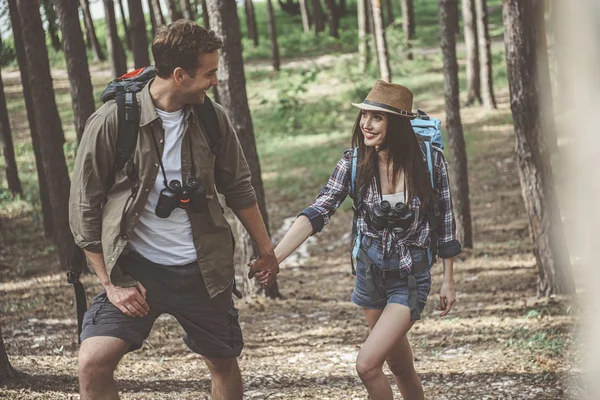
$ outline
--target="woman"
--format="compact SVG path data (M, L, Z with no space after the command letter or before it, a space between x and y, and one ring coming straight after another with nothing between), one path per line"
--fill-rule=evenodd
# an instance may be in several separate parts
M426 157L409 121L417 116L411 112L413 93L404 86L378 81L362 103L352 105L362 110L355 123L352 144L358 151L355 158L353 150L347 150L314 203L303 211L275 249L276 257L281 262L311 235L321 230L348 194L356 191L357 219L360 235L356 269L356 280L352 301L362 308L371 332L359 353L356 365L357 371L372 400L393 399L391 387L382 370L383 363L387 362L404 399L424 399L423 389L414 368L412 351L406 335L423 310L431 285L430 269L432 262L428 249L432 240L437 241L437 253L443 260L444 273L438 308L441 317L449 312L455 300L453 276L453 257L460 253L461 247L455 236L455 228L446 163L442 151L434 147L431 154L436 191L432 189ZM268 274L256 274L263 284L269 285L275 277ZM439 211L437 229L433 231L434 219L429 218L436 204ZM356 163L356 181L352 184L352 163Z

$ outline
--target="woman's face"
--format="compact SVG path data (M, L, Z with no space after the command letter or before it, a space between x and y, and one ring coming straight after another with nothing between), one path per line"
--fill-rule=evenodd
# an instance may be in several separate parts
M369 147L380 146L384 141L387 133L388 117L387 113L379 111L373 111L361 110L360 125L359 123L364 139L364 144Z

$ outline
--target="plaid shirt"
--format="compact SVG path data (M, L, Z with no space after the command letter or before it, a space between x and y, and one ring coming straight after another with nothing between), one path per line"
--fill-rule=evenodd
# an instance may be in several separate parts
M366 190L358 216L358 226L363 236L371 238L379 242L380 250L386 259L392 255L396 255L400 258L399 268L409 270L413 264L408 247L428 248L431 240L431 228L418 196L412 199L410 206L415 216L414 221L404 235L399 235L389 229L378 230L370 224L367 215L372 215L374 206L380 204L381 197L375 176ZM326 186L321 190L314 203L299 214L309 218L313 227L313 234L319 232L335 212L350 192L351 186L351 162L353 150L346 150L342 158L337 164ZM438 255L442 258L452 258L461 252L461 247L456 237L456 230L451 198L447 164L441 150L432 145L432 154L435 184L439 194L439 211L441 215L438 220L439 229L438 234ZM422 153L425 162L427 157Z

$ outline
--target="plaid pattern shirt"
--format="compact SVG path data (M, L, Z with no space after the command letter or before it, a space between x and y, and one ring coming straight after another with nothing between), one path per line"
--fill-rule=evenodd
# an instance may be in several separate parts
M428 248L431 240L431 227L418 196L412 199L410 206L415 216L414 221L406 232L400 236L390 229L377 230L369 222L373 208L381 202L381 197L375 176L367 187L358 216L358 225L363 237L368 237L375 240L386 258L396 254L400 258L399 269L411 270L412 264L409 247ZM329 221L351 190L351 160L353 156L353 150L346 150L342 158L337 164L326 186L322 188L314 203L299 214L309 218L313 227L313 234L319 232ZM442 258L452 258L461 252L461 247L456 237L456 229L451 198L447 164L442 151L432 145L432 161L438 194L440 216L438 220L438 255ZM427 157L422 153L425 162Z

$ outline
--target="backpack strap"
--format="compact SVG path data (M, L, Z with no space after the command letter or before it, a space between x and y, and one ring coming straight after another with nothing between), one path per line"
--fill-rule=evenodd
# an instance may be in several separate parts
M437 258L438 236L438 220L440 215L438 202L439 196L439 192L436 186L435 174L433 166L432 145L431 141L428 137L419 136L419 143L425 155L428 172L433 193L433 199L432 204L427 208L426 215L432 231L431 238L431 243L428 249L428 256L430 265L434 264Z
M358 220L359 210L362 204L360 196L356 195L356 184L357 166L358 148L354 148L350 163L351 163L351 182L350 195L353 200L353 220L352 229L351 258L352 274L356 276L356 270L354 265L354 261L358 256L360 248L361 238L361 233L358 224Z
M207 136L211 150L214 155L217 155L221 148L222 144L222 137L220 132L220 128L214 105L208 96L205 96L204 102L202 104L198 104L194 106L197 114L199 123L202 125Z
M67 273L67 282L73 285L76 299L77 320L78 326L78 342L81 343L81 338L82 326L84 315L87 310L87 303L85 289L80 280L80 277L83 271L84 265L87 265L85 256L82 249L74 243L73 246L73 250L71 256L71 264L68 272Z

